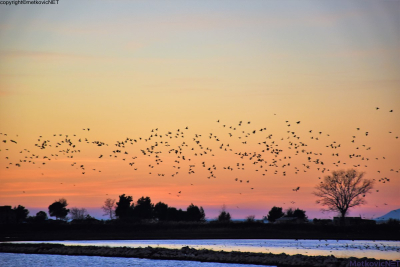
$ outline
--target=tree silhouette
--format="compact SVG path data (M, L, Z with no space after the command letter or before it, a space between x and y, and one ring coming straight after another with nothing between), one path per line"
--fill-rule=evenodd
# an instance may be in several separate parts
M85 208L80 208L72 207L70 211L70 215L72 220L83 220L88 217L90 217L90 216Z
M167 220L170 221L185 221L187 216L186 215L187 212L180 209L179 210L174 207L168 207L167 212Z
M205 214L203 209L201 206L200 208L196 206L191 203L192 204L188 206L186 212L187 220L190 221L204 221L205 219Z
M115 213L115 199L111 199L110 198L106 199L103 206L101 207L104 212L103 216L109 216L111 221L114 217Z
M229 222L231 221L231 217L230 213L225 211L221 211L221 212L218 217L218 221L221 222Z
M134 208L134 214L137 218L142 219L152 219L153 217L153 210L154 206L151 202L151 201L150 197L143 197L142 195L142 197L138 199L135 207Z
M16 217L17 222L20 223L26 220L27 216L28 216L29 212L24 206L18 205L18 207L14 207L13 210L15 211Z
M48 219L47 214L47 213L43 211L39 211L39 213L38 211L35 217L35 221L39 222L43 222Z
M332 171L332 175L328 175L324 177L324 181L319 184L316 188L316 191L312 193L320 198L317 203L327 207L327 211L338 211L343 219L347 213L349 208L361 205L365 203L364 197L373 187L373 181L367 179L363 179L364 172L359 172L353 169Z
M119 196L119 202L116 203L117 206L115 210L115 214L118 218L123 219L128 218L126 217L132 216L133 206L135 205L131 204L133 205L129 204L132 202L132 196L125 196L125 194Z
M306 215L306 211L302 210L298 208L295 211L294 209L293 216L295 217L303 220L306 221L308 220L308 217Z
M167 210L167 220L170 221L180 221L181 216L182 217L178 210L174 207L168 207Z
M269 212L267 216L267 218L269 222L274 222L278 219L284 216L284 212L283 214L282 209L283 208L279 207L274 206Z
M62 198L57 201L56 201L48 207L50 216L55 217L57 218L55 219L65 219L69 212L69 209L66 209L67 204L68 205L66 200L63 198Z
M255 215L250 215L246 217L246 221L244 222L250 223L254 223L255 221Z
M287 217L294 217L294 210L292 208L288 208L290 209L287 209L284 216Z
M158 202L154 207L154 217L160 221L164 221L167 220L168 216L168 205L162 202Z
M231 216L229 212L226 212L226 206L224 205L223 204L222 209L218 217L218 222L230 222L231 220Z
M289 208L286 212L285 217L293 217L306 221L308 218L305 213L307 212L303 210L302 210L298 208L297 207L294 211L292 208Z

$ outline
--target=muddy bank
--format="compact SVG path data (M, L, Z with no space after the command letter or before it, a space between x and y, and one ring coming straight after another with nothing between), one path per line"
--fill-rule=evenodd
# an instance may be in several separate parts
M0 252L15 253L38 254L75 255L115 257L125 257L155 259L184 260L208 262L235 263L286 266L329 266L333 267L350 266L350 262L358 261L379 262L378 260L365 258L361 259L353 258L344 259L331 256L316 256L294 255L263 253L237 252L213 251L204 249L198 250L187 247L180 249L152 248L153 247L139 248L117 247L81 246L67 246L60 244L22 244L0 243Z

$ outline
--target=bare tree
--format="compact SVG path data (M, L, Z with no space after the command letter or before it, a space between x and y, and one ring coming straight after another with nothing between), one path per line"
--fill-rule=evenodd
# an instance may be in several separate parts
M367 179L363 179L365 172L359 172L353 169L332 171L332 175L328 175L324 177L324 181L319 184L313 194L320 198L317 203L327 207L326 211L338 211L343 219L350 208L364 204L365 204L364 196L373 188L373 181Z
M251 223L255 222L255 215L250 215L246 217L246 222Z
M114 219L115 215L115 199L111 199L110 198L106 199L103 206L101 207L104 212L103 216L107 216L106 215L110 217L110 219Z
M89 214L85 208L80 208L73 207L70 211L70 219L73 220L82 220L86 219Z

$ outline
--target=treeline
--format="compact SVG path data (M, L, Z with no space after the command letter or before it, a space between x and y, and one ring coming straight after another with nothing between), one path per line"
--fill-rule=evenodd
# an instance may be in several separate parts
M118 219L126 221L143 221L148 220L169 221L194 221L201 222L205 221L205 213L203 208L197 206L192 203L184 210L169 206L165 203L161 202L154 204L151 201L150 197L141 197L134 204L133 201L132 196L127 196L124 194L119 196L119 200L116 204L115 211L115 215ZM112 210L111 209L107 210L103 205L103 209L107 214L111 214Z
M279 219L284 218L292 218L296 219L300 222L304 222L308 221L308 217L306 215L306 211L302 210L298 208L294 210L291 208L287 209L285 213L283 212L282 207L278 207L274 206L269 212L267 216L264 217L264 219L268 219L267 220L272 223L275 222Z
M135 203L133 197L128 195L122 194L117 201L109 198L105 200L104 205L101 207L104 212L103 216L108 216L111 221L116 220L127 222L143 222L158 221L162 222L166 221L183 222L205 222L206 215L203 208L197 206L192 203L184 210L175 208L165 203L161 202L154 204L148 196L139 198ZM96 221L96 219L89 215L86 209L74 207L70 209L67 208L68 204L66 199L62 198L48 206L48 213L50 217L54 217L59 221ZM11 206L0 207L0 223L43 222L48 220L46 211L40 211L34 216L28 216L29 212L24 206L19 205L11 210ZM274 206L263 219L273 223L281 217L287 217L300 219L300 221L307 222L306 211L297 208L297 210L289 209L284 213L281 207ZM224 205L215 221L225 223L231 221L231 215L226 210ZM255 216L251 215L246 218L246 222L255 222Z
M143 196L134 203L132 196L121 194L117 203L115 199L106 199L103 206L101 207L105 215L109 216L110 221L119 220L117 221L132 222L168 221L185 222L205 222L205 213L203 207L198 207L192 203L184 210L176 208L162 202L152 203L150 197ZM67 208L68 204L66 199L62 198L49 205L48 210L49 217L55 217L57 221L88 222L94 222L98 220L89 215L86 209L74 207L70 209ZM29 212L24 206L18 205L18 207L4 206L0 207L0 224L10 224L26 222L27 223L40 223L49 220L45 211L40 211L34 216L28 216Z
M203 207L199 207L191 203L185 210L176 208L160 201L154 205L148 196L139 198L135 203L132 196L121 194L117 202L116 199L106 199L102 208L104 215L109 217L109 223L120 222L141 222L145 223L154 222L205 222L206 215ZM86 209L74 207L70 209L67 208L68 204L66 199L62 198L48 206L48 213L51 217L55 217L58 223L71 221L73 223L100 223L100 221L90 216ZM35 223L50 222L45 211L40 211L34 216L28 216L29 212L24 206L19 205L13 208L10 206L0 206L0 224L31 223ZM262 223L266 221L278 224L284 223L297 224L308 223L309 221L305 211L298 208L294 209L290 208L284 211L281 207L273 206L267 214L258 222ZM230 213L226 211L225 205L214 221L220 223L228 223L232 221ZM314 224L332 224L333 220L318 220L314 219ZM254 214L246 217L245 222L252 223L256 222ZM364 222L353 222L356 223L366 223L364 219Z
M134 202L132 196L123 194L119 196L118 202L114 199L107 198L101 208L104 212L103 216L108 216L111 222L115 221L132 222L205 222L205 213L203 207L198 207L192 203L184 210L175 208L165 203L161 202L154 204L149 197L143 196ZM48 212L51 217L55 217L56 221L89 223L99 221L88 214L86 208L79 208L75 207L67 209L68 204L66 199L62 198L48 206ZM28 223L39 223L52 220L47 217L46 211L40 211L34 216L28 216L29 212L24 206L19 205L11 210L11 206L6 206L0 207L0 224L19 223L25 222ZM289 209L284 213L281 207L273 207L269 212L261 221L267 220L272 223L283 217L300 219L296 222L307 222L307 217L304 210L296 209ZM232 221L230 213L226 211L225 205L223 206L218 217L216 217L215 222L228 223ZM254 214L246 217L246 222L256 222Z
M103 206L101 207L105 215L109 216L110 220L116 219L121 221L130 222L170 221L181 222L205 222L205 213L203 207L198 207L192 203L184 210L175 208L165 203L161 202L154 204L148 196L139 198L135 203L133 197L123 194L121 194L117 203L115 199L106 199ZM66 199L60 199L49 206L49 212L50 216L54 216L58 219L65 220L92 220L95 219L88 214L85 209L72 208L71 211L65 207L68 205ZM296 219L298 223L309 221L305 211L298 208L294 209L290 208L283 213L282 207L274 207L269 211L268 215L263 217L263 220L267 220L272 223L282 218ZM224 205L215 221L224 223L231 222L231 215L226 210ZM246 218L246 222L255 222L255 216L251 215ZM66 215L71 214L69 218Z

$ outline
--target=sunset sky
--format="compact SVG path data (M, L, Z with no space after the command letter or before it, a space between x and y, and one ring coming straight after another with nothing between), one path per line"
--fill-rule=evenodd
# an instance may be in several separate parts
M60 198L66 198L70 207L88 208L90 214L102 219L100 209L106 198L118 199L121 194L131 195L135 201L142 196L150 196L154 204L160 201L184 210L191 203L203 207L209 219L215 218L224 204L234 219L253 215L259 220L274 206L306 209L309 218L331 218L335 213L322 213L312 193L322 178L333 170L354 168L365 173L365 178L376 180L372 193L366 196L367 205L350 210L350 216L377 217L400 207L400 1L307 1L74 1L60 0L56 5L0 5L0 205L24 205L34 215Z

